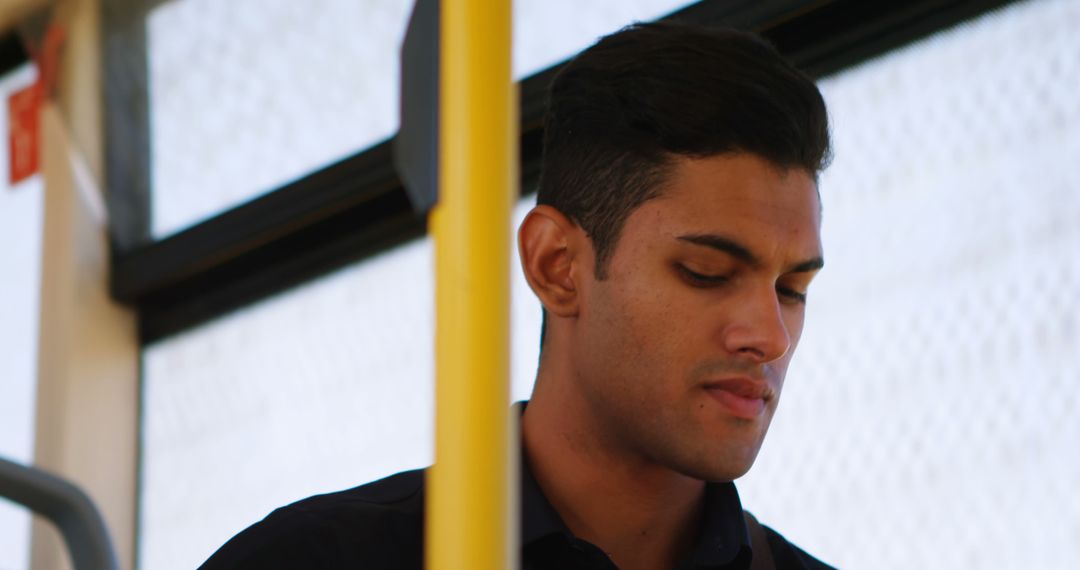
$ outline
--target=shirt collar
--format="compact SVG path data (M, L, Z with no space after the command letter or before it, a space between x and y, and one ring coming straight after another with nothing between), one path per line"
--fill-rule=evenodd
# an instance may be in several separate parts
M741 553L750 551L750 538L743 515L743 510L734 482L707 483L705 497L705 515L702 531L692 552L694 565L705 567L718 566L732 563ZM520 455L520 489L522 516L521 521L521 546L523 547L552 534L562 534L567 537L573 536L544 495L532 473L522 447ZM526 403L522 402L515 406L523 413Z
M697 565L707 567L731 563L741 552L750 552L750 540L740 500L734 483L729 482L707 484L705 498L705 518L702 531L694 550L694 560Z

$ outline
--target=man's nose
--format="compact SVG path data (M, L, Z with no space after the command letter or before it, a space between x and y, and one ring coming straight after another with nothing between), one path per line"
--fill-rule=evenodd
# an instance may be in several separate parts
M730 353L748 358L756 363L767 363L783 357L791 347L791 340L787 325L784 320L780 301L775 290L756 292L743 298L733 310L724 333L724 346Z

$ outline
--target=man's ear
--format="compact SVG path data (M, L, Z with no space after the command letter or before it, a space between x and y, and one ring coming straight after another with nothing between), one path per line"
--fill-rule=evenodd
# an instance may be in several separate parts
M575 281L582 258L582 240L584 233L574 222L555 208L545 205L539 205L532 209L521 223L518 232L519 253L526 279L546 310L558 316L567 317L577 316L579 307L579 290Z

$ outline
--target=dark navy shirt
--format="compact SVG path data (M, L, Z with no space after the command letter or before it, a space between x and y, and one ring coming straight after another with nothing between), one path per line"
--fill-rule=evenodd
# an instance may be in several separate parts
M202 569L322 569L419 570L423 569L424 493L425 469L405 472L345 491L312 497L279 509L233 538L204 563ZM601 549L572 535L543 494L525 462L521 469L521 570L617 569ZM707 486L704 524L695 546L685 557L678 569L748 570L753 553L738 494L733 483L711 483ZM829 568L765 526L765 532L776 568L783 570Z

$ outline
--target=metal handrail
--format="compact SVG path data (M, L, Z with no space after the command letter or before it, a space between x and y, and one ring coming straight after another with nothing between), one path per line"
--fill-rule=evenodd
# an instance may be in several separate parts
M86 493L68 481L39 469L13 462L0 456L0 496L22 505L51 521L60 531L69 550L74 568L78 570L118 570L118 563L105 523L100 513Z

